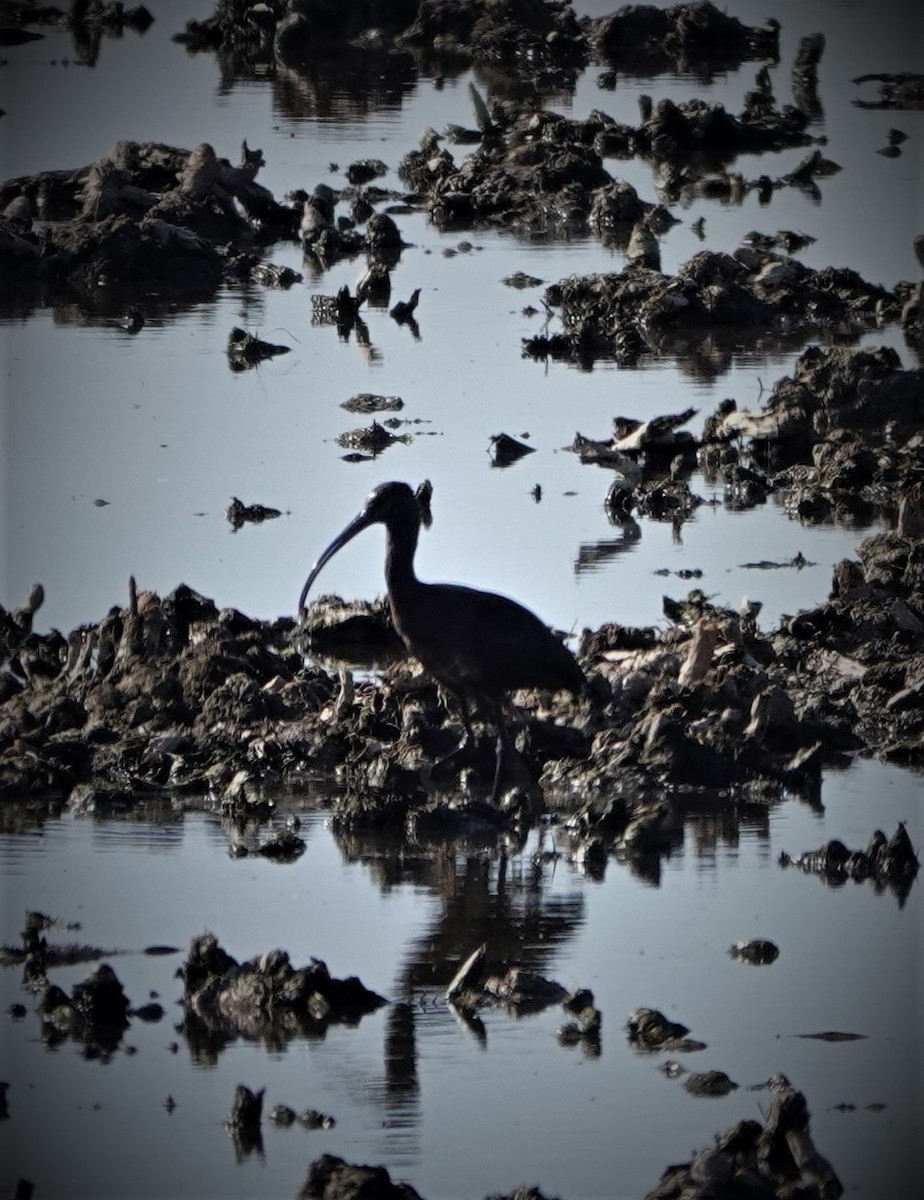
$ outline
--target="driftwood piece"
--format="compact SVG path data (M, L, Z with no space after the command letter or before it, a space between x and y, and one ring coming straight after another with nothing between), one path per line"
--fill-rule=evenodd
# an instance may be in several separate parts
M715 623L703 619L697 624L689 651L679 673L678 680L681 687L690 686L702 680L708 671L719 634L719 629Z
M139 613L137 583L133 575L129 577L129 604L124 621L123 632L116 655L117 661L124 661L131 658L140 656L143 649L143 627Z
M577 432L570 449L579 455L581 462L598 465L618 471L623 477L630 490L638 486L642 480L642 469L635 459L615 448L612 441L593 440Z
M486 945L482 944L464 962L450 983L446 993L446 999L451 1002L465 991L478 987L481 973L486 953Z
M631 419L617 418L614 424L615 430L614 449L629 453L634 453L652 449L665 450L690 442L691 434L678 432L680 426L690 421L697 413L697 409L689 408L680 413L658 416L644 422L638 423Z

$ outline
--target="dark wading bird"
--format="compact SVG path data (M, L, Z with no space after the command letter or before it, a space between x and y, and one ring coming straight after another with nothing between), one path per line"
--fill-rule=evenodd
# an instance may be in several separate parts
M404 482L379 484L369 495L361 512L327 547L313 566L299 598L298 611L301 616L310 587L326 563L362 530L375 523L385 524L387 534L385 576L393 624L408 650L459 703L465 734L458 748L449 756L452 760L474 741L468 707L469 700L482 705L497 727L498 735L492 801L497 802L511 743L502 708L504 695L516 689L568 690L577 696L588 684L574 656L554 633L533 613L507 597L459 585L421 582L415 574L414 561L422 514L414 491Z

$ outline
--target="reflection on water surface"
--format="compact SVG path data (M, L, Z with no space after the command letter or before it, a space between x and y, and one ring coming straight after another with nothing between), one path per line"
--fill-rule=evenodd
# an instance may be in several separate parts
M2 812L3 941L16 946L27 910L59 919L47 938L102 947L134 1007L157 998L167 1015L132 1023L105 1062L70 1039L48 1044L17 965L0 972L6 1017L2 1068L11 1119L0 1122L0 1187L31 1178L38 1196L294 1196L319 1153L382 1164L431 1199L482 1196L526 1180L565 1200L642 1196L665 1168L767 1104L755 1086L782 1070L809 1099L815 1141L857 1200L907 1200L924 1174L918 1131L924 1122L920 884L905 898L851 881L838 888L776 865L779 853L813 849L834 836L853 848L906 820L915 847L924 845L920 779L870 762L824 778L821 808L741 794L718 805L690 797L684 830L670 858L633 868L612 858L596 872L569 861L567 835L553 823L515 843L334 837L319 810L298 808L306 852L288 865L228 854L231 843L258 844L267 827L231 830L215 815L164 803L121 821L11 806ZM407 245L393 279L395 299L421 288L417 336L371 308L365 340L311 323L311 295L355 286L361 264L347 260L324 272L293 245L274 246L272 259L305 275L288 291L230 284L208 303L152 304L140 334L74 304L5 315L0 326L8 374L3 416L9 506L0 535L0 602L11 608L39 578L49 597L39 619L64 631L123 602L128 575L165 594L183 580L222 604L267 618L291 611L310 560L373 484L392 477L434 480L435 529L420 542L420 573L515 594L560 629L657 622L664 597L686 594L685 570L721 605L761 599L764 627L828 594L832 568L880 518L875 512L814 526L793 520L773 501L742 512L698 472L690 485L708 501L686 522L608 518L603 504L612 476L562 451L576 436L607 437L615 414L643 417L697 407L700 421L725 398L756 406L802 350L800 339L712 339L629 369L598 362L591 371L522 359L521 342L543 330L542 288L571 274L622 269L624 253L584 235L569 241L489 230L441 233L416 212L396 216ZM260 179L278 198L293 187L342 186L348 163L367 156L387 162L382 185L398 190L397 164L426 126L472 125L471 80L489 94L500 82L478 75L429 73L404 57L345 53L334 62L278 71L187 51L170 40L188 18L210 14L211 0L178 6L149 0L155 23L146 33L76 42L64 31L6 53L0 84L5 175L84 166L122 138L191 146L207 141L232 158L244 136L267 157ZM739 205L685 196L660 250L670 273L703 247L731 253L752 230L793 229L817 238L798 255L812 269L847 266L886 286L917 277L910 239L919 232L921 113L858 110L853 78L867 71L908 70L909 23L901 4L812 2L781 6L781 62L769 71L778 98L789 100L791 60L802 36L826 32L815 127L843 169L812 194L785 189L764 207L753 192ZM391 1003L359 1022L270 1047L240 1037L201 1062L181 1036L179 966L192 938L209 929L239 961L281 946L298 966L317 955L338 976L356 975ZM498 964L517 962L573 988L590 987L603 1018L599 1058L559 1042L560 1008L517 1019L498 1008L479 1013L480 1029L458 1023L443 995L460 962L482 941ZM551 91L550 106L578 120L595 108L637 123L639 97L719 100L735 111L754 84L755 64L723 73L626 76L604 91L593 68ZM727 1071L740 1087L725 1099L696 1099L627 1044L623 1022L640 1005L656 1006L706 1044L694 1067ZM364 391L402 396L413 439L361 464L342 458L343 401ZM266 1102L332 1114L331 1130L264 1127L263 1152L238 1160L223 1124L238 1082L266 1090ZM382 591L380 547L340 555L327 584L350 597ZM291 350L251 371L231 373L225 350L235 325ZM223 515L233 495L281 509L283 518L232 535ZM491 437L528 435L537 452L504 470L490 468ZM733 961L728 946L750 936L774 940L781 956L766 968ZM608 159L607 168L652 201L657 184L646 164ZM736 163L746 177L794 170L801 150ZM893 327L865 334L860 345L893 344L908 367L917 360ZM874 154L896 124L910 135L899 159ZM69 990L93 969L87 964L55 968L52 981ZM772 13L762 0L745 0L735 12L756 25ZM499 283L519 270L543 283L519 292ZM835 1043L801 1036L829 1029L863 1037ZM598 15L616 6L593 1L574 7ZM179 947L165 958L140 952L156 944Z
M4 1161L47 1196L69 1196L75 1172L99 1195L192 1194L295 1195L309 1160L326 1151L360 1162L382 1162L428 1197L480 1196L528 1178L561 1197L638 1196L654 1184L665 1165L767 1103L766 1093L747 1091L781 1070L808 1096L815 1141L854 1195L905 1197L921 1163L910 1132L921 1114L919 1033L921 898L916 885L903 903L867 882L835 888L776 864L780 852L813 849L835 835L852 847L869 841L873 795L876 822L888 831L902 818L919 848L923 832L918 781L868 762L826 779L820 805L764 803L756 793L721 803L690 795L683 842L654 875L613 859L592 875L568 859L568 833L552 822L522 840L449 842L332 835L322 810L298 810L306 853L287 866L227 853L243 834L210 814L159 805L131 820L35 817L0 841L6 897L4 941L16 945L24 911L38 909L80 929L51 928L47 940L103 946L134 1007L156 995L167 1015L154 1025L134 1020L107 1062L84 1061L79 1043L43 1046L38 1016L14 966L3 970L3 1007L22 1002L27 1012L9 1025L5 1071L12 1117L0 1130ZM318 956L339 976L355 975L390 1003L355 1026L330 1025L322 1034L268 1046L237 1037L204 1063L180 1034L182 983L173 977L193 938L208 928L239 962L280 946L297 967ZM557 1038L568 1017L557 1005L518 1019L500 1007L481 1010L475 1028L458 1023L443 995L463 959L482 941L500 968L517 963L564 985L590 988L603 1018L599 1057ZM740 1087L724 1099L697 1100L657 1069L667 1055L641 1056L627 1044L624 1020L643 1004L684 1023L707 1048L681 1062L688 1070L724 1070ZM237 1160L223 1125L237 1083L266 1088L265 1113L275 1104L317 1109L337 1120L331 1130L281 1129L264 1119L262 1156ZM773 965L755 968L728 956L732 942L767 937L781 949ZM49 1160L35 1140L52 1121L68 1151ZM55 969L52 980L68 990L93 968L83 965ZM803 1035L832 1030L863 1035L857 1042L824 1042ZM149 945L178 946L172 957L144 956ZM136 1176L153 1182L150 1191L125 1184ZM278 824L295 802L281 797Z

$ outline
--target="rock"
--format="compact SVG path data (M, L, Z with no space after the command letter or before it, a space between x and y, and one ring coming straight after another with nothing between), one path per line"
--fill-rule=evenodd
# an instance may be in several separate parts
M645 1200L672 1200L681 1195L690 1200L705 1200L718 1194L725 1196L751 1195L771 1197L801 1195L835 1200L843 1194L843 1187L830 1164L815 1150L809 1128L809 1113L804 1096L780 1076L765 1125L751 1119L741 1120L716 1137L715 1144L687 1162L667 1168L659 1184L645 1195Z
M311 1163L306 1180L298 1194L297 1200L369 1200L373 1197L377 1200L421 1200L417 1191L408 1184L392 1182L390 1175L384 1167L360 1166L347 1163L344 1159L326 1153Z
M231 369L235 371L246 370L270 358L289 352L289 347L263 341L239 327L235 327L230 333L227 346L227 353Z
M278 1040L282 1044L296 1036L323 1034L329 1024L339 1022L355 1023L385 1003L384 999L365 988L357 978L338 979L331 977L325 964L317 959L300 969L293 968L285 951L273 950L240 965L223 950L211 933L194 939L188 959L179 971L184 981L183 1003L186 1013L183 1030L195 1051L204 1052L238 1036Z
M680 1023L671 1021L657 1010L646 1008L639 1008L630 1013L626 1026L630 1043L640 1050L650 1052L671 1049L693 1048L694 1044L685 1042L689 1029Z
M691 1073L684 1080L684 1086L687 1091L696 1096L719 1097L727 1095L738 1087L724 1072L714 1070L712 1071Z
M735 943L731 946L729 952L732 957L752 964L759 965L769 964L775 961L779 955L779 948L769 939L752 938Z
M785 851L781 852L780 866L797 866L804 872L818 875L834 886L842 885L848 878L860 883L870 879L879 891L888 886L901 898L906 895L917 874L920 865L903 822L899 822L896 832L888 840L882 831L876 830L872 836L867 850L850 850L838 839L833 839L817 850L791 855Z

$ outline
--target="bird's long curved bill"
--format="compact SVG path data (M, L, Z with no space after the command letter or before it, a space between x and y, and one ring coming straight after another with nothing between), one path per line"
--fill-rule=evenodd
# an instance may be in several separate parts
M305 607L305 602L310 589L316 578L328 561L351 540L371 523L365 513L361 513L337 536L323 552L313 566L300 594L296 615L300 617Z

